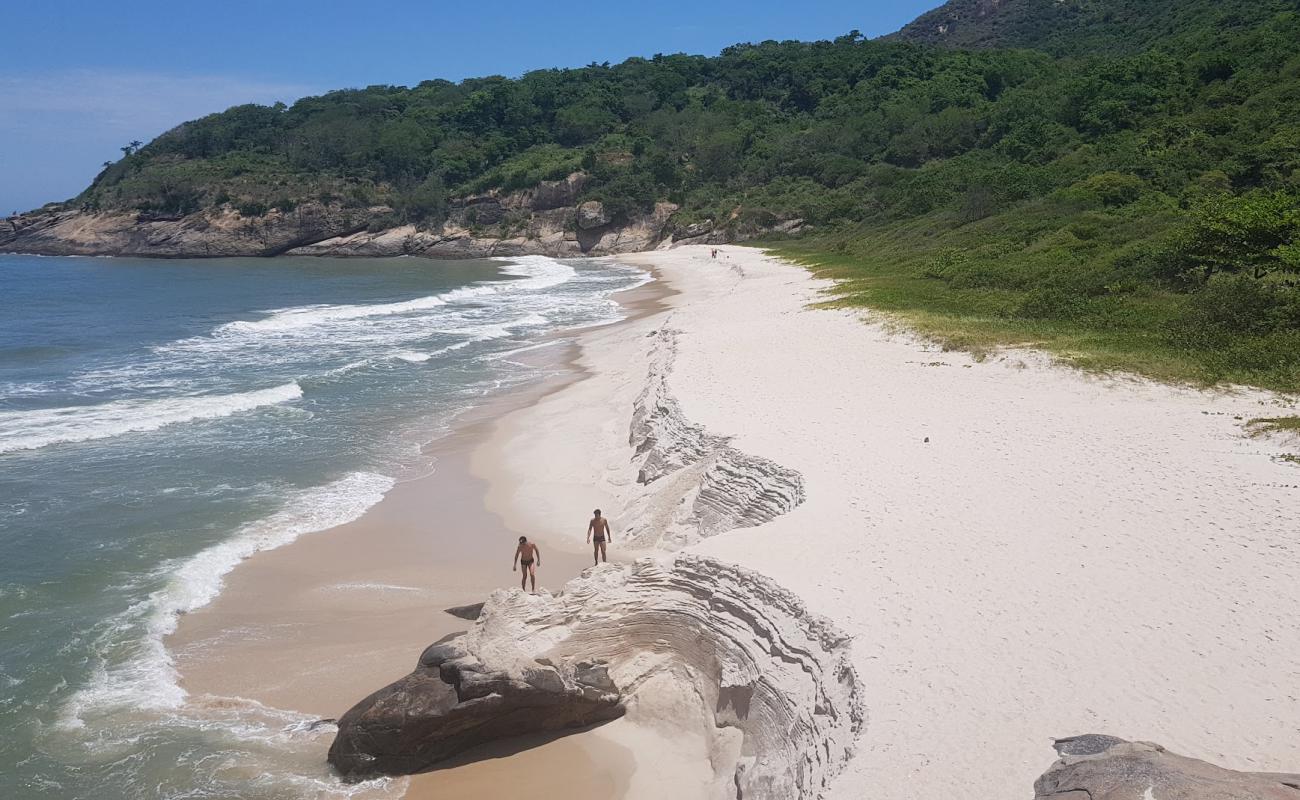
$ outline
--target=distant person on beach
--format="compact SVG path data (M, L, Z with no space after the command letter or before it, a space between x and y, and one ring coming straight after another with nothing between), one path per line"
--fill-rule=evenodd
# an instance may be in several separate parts
M519 541L512 564L512 571L522 565L521 584L521 590L526 589L526 585L531 577L532 591L536 592L536 567L540 567L540 549L533 543L529 542L525 536L520 536Z
M593 544L593 553L594 565L606 560L606 541L613 539L607 519L602 516L600 509L595 509L593 518L589 523L587 534L587 541Z

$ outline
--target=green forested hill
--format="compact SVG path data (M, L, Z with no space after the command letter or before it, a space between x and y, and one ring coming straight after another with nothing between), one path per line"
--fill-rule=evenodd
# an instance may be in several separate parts
M1087 55L1136 53L1153 46L1174 50L1191 47L1213 48L1217 37L1257 25L1275 14L1297 10L1296 0L1275 0L1268 2L1225 3L1220 0L952 0L925 14L888 38L965 49L1001 47L1040 49L1056 55Z
M953 23L942 47L932 46L926 16L892 40L868 41L854 33L826 43L776 42L736 46L713 58L677 55L526 75L332 92L284 107L242 106L183 125L110 165L76 201L86 208L184 214L223 205L251 216L312 200L388 209L373 224L438 224L451 197L527 187L577 171L588 173L584 199L601 199L616 218L666 199L681 205L676 224L705 223L730 236L746 236L798 218L811 232L784 246L844 278L845 301L886 307L948 342L972 346L1031 341L1095 366L1122 366L1174 378L1238 380L1286 389L1300 388L1300 211L1300 20L1290 3L1261 0L1227 4L1196 0L985 0L951 3L934 14L988 6L977 26Z

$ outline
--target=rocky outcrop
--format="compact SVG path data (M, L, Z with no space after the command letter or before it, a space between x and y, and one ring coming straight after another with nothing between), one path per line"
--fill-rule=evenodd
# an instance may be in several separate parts
M348 778L417 773L476 745L524 734L552 732L594 724L623 715L619 694L602 664L578 660L558 666L543 659L526 664L501 662L486 664L465 647L466 637L461 635L426 648L413 673L364 699L338 720L338 733L328 753L329 763Z
M363 701L343 717L329 759L340 771L352 776L418 771L487 738L561 728L624 712L639 724L660 727L668 736L703 736L715 769L713 796L754 800L818 797L848 758L863 721L861 689L848 657L849 639L824 620L809 613L797 598L761 575L708 558L681 554L669 560L642 559L629 566L606 565L588 570L555 596L500 589L489 598L472 630L428 649L415 672ZM575 708L570 714L551 702L561 697Z
M615 221L599 201L577 202L589 179L582 173L574 173L563 180L543 182L532 189L505 194L491 193L452 200L446 222L436 227L400 225L376 229L376 221L392 218L390 207L348 208L338 204L305 203L288 213L276 209L258 217L245 217L227 206L183 216L65 209L55 206L0 221L0 251L55 255L93 255L179 257L305 255L345 257L420 256L434 258L462 258L529 255L571 257L614 254L650 250L675 240L670 219L678 206L659 202L651 211Z
M215 209L180 217L117 212L100 213L52 208L8 218L0 229L0 252L20 252L53 255L93 255L175 257L275 256L304 245L361 231L377 210L308 203L290 212L272 211L261 217L245 217L230 209Z
M803 475L768 459L733 448L728 437L715 434L686 419L667 382L677 350L677 332L666 326L656 331L646 384L634 403L628 438L639 461L637 481L644 485L659 484L658 490L642 497L630 517L651 519L651 524L628 530L636 546L678 548L700 539L735 529L759 525L789 511L802 502L805 495ZM657 519L641 509L672 507L655 499L659 493L682 497L673 519Z
M579 229L585 231L603 227L607 225L612 221L601 202L592 200L582 203L577 207L576 216L576 223Z
M476 603L467 605L448 608L444 609L444 613L463 619L472 621L477 620L483 609L485 603Z
M1300 774L1253 773L1229 770L1198 760L1170 753L1159 745L1146 742L1130 742L1111 736L1089 734L1057 740L1054 745L1061 758L1034 783L1035 800L1300 800Z
M522 207L526 207L535 212L572 207L576 205L583 190L589 183L589 176L580 172L574 172L562 180L542 182L535 188L512 194L513 202Z

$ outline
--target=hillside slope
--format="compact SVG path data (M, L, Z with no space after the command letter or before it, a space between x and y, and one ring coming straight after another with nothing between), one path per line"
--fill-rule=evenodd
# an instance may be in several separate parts
M952 0L925 14L886 38L965 49L1003 47L1040 49L1057 55L1089 55L1139 52L1153 45L1186 39L1197 40L1210 33L1237 30L1255 25L1275 14L1296 10L1297 4L1290 0L1268 2L1223 3L1212 0Z
M731 241L798 233L808 255L833 266L849 299L929 319L936 335L957 346L1054 341L1078 362L1201 381L1236 380L1300 389L1300 20L1291 1L1255 0L1227 5L1201 0L958 0L922 18L888 41L869 41L854 33L829 41L740 44L715 57L673 55L525 75L342 90L274 107L241 106L184 124L111 164L75 200L0 223L0 250L90 254L209 255L304 253L347 255L597 254L622 252L682 241ZM957 14L943 42L1042 47L960 50L921 43L944 14Z

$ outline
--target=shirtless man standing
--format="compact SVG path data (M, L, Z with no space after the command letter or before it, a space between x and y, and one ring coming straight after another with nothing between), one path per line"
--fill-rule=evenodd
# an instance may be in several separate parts
M521 584L521 590L525 589L530 577L532 584L532 591L536 592L536 580L535 571L540 565L540 550L536 545L528 541L525 536L520 536L519 541L512 564L512 571L522 565Z
M606 554L606 540L612 541L612 536L607 519L601 516L601 509L595 509L593 518L589 523L587 534L587 541L593 544L593 555L594 563L598 564L602 561L607 561Z

